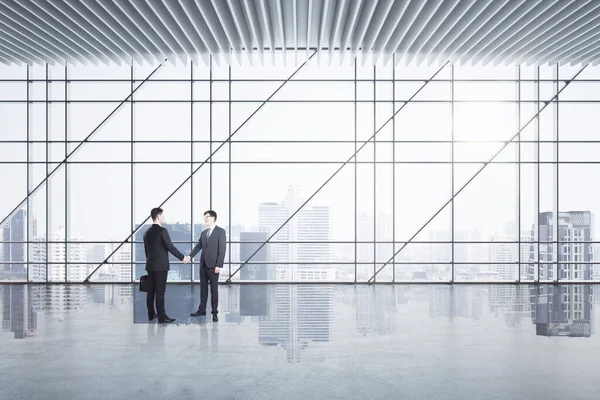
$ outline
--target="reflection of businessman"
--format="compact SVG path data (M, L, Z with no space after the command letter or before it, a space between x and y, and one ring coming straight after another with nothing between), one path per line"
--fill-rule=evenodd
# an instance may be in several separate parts
M226 248L226 234L224 229L215 224L217 216L215 211L209 210L204 213L204 218L207 229L202 232L198 243L189 255L190 259L202 250L200 261L201 301L198 310L190 315L193 316L201 316L206 315L206 310L208 295L208 286L210 282L212 311L214 323L218 321L217 315L218 311L218 282L220 271L223 266Z

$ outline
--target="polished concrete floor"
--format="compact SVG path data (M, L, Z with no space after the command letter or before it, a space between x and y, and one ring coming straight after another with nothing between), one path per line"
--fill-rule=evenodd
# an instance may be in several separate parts
M590 285L539 286L485 285L428 286L236 285L220 287L220 322L187 316L199 305L199 287L173 284L167 288L167 311L177 322L166 327L146 321L145 297L134 285L52 286L0 285L2 328L0 335L0 398L7 399L330 399L598 399L599 388L600 342L595 332L596 306L600 289Z

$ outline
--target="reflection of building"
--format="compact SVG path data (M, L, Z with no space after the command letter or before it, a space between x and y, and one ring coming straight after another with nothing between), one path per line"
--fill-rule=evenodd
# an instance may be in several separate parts
M396 310L396 300L395 286L358 286L355 291L356 299L356 317L357 331L365 335L372 333L383 335L395 332L395 321L394 314Z
M36 297L37 288L20 285L12 285L0 287L2 327L2 332L12 332L15 339L23 339L35 335L37 331L37 310L33 307L40 301Z
M271 285L241 285L239 288L239 311L240 317L266 317L269 313L269 307L272 300L275 288Z
M539 213L539 280L556 280L554 265L558 264L559 272L559 280L589 280L593 277L590 264L592 257L591 233L593 229L592 216L589 211L571 211L558 213L558 237L554 240L553 212ZM529 278L533 279L535 275L534 271L530 270ZM555 248L553 243L542 243L558 241L559 245Z
M455 317L460 317L478 320L481 316L483 308L483 301L485 290L477 287L469 286L442 286L440 287L432 287L430 295L429 314L431 318L442 317L447 317L451 319Z
M45 309L51 312L61 312L67 310L83 310L87 304L86 287L81 285L52 285L47 288L47 302Z
M536 327L536 334L542 336L590 337L594 332L592 305L593 295L593 287L589 285L540 285L531 289L532 313L532 320Z
M334 289L333 285L278 285L275 287L274 300L269 304L270 311L266 319L259 321L259 343L266 346L273 345L280 345L287 350L288 361L293 363L301 361L300 350L308 346L309 341L316 342L327 342L331 340L332 330Z
M328 262L333 259L333 247L329 242L331 238L331 230L330 211L328 207L321 206L305 207L300 210L296 216L286 223L287 219L304 203L300 193L300 188L296 186L289 186L284 202L278 203L271 202L259 204L259 231L267 233L268 237L281 227L277 234L273 237L272 241L295 242L297 243L272 243L273 252L269 252L269 261L277 262L276 279L288 281L297 280L335 280L335 270ZM317 264L295 264L303 262L312 262ZM246 260L242 257L242 262Z
M27 273L25 253L26 245L26 228L27 214L24 209L20 209L9 219L7 220L2 228L2 249L0 262L3 262L3 274L10 279L23 280L27 280Z
M36 335L38 330L38 312L44 312L48 316L55 313L61 315L66 311L80 311L92 306L108 306L112 308L128 304L132 298L131 285L96 285L89 287L78 285L53 285L49 286L33 285L28 286L22 285L0 285L0 316L2 332L11 332L15 339L23 339ZM127 294L122 294L124 289Z
M510 285L504 284L502 285L491 285L489 288L490 302L489 309L494 312L497 317L500 312L503 313L507 326L519 326L523 318L529 317L531 311L530 298L530 290L527 286L521 285Z

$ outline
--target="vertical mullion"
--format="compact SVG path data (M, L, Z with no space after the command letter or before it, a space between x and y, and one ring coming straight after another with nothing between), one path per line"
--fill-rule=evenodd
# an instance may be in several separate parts
M26 224L25 231L25 239L24 266L26 269L26 282L30 282L30 270L31 265L29 262L31 245L30 247L31 234L30 230L31 210L31 180L30 155L32 151L31 147L30 128L30 68L28 64L26 67L26 77L27 81L26 88L26 95L27 99L26 106L26 129L27 151L27 163L26 167L27 181L27 190L26 217L24 223Z
M68 87L69 83L68 76L68 70L67 63L65 63L64 70L65 76L64 101L65 105L64 116L65 128L64 132L65 148L65 189L64 193L65 197L64 202L65 211L64 224L64 232L65 260L65 282L68 282L69 270L69 253L68 236L69 232L68 225L69 220L68 217L69 212L68 189L68 179L69 161L67 160L68 154Z
M396 155L395 149L396 147L396 123L395 112L396 114L395 105L396 105L395 98L395 87L396 81L395 68L396 64L395 57L395 53L392 54L392 66L391 64L392 71L392 115L394 115L392 122L392 254L395 254L396 242L396 227L395 222L396 214L395 212L396 208L395 197L396 189L395 185ZM392 258L392 282L395 282L396 268L395 257Z
M46 160L46 176L50 175L49 156L49 103L48 98L49 90L48 69L48 65L46 62L45 69L45 137L46 141L45 145L46 155L45 162ZM48 180L45 185L45 191L46 201L45 205L46 211L45 219L46 225L45 243L44 245L46 252L46 260L45 264L46 274L46 282L49 282L49 265L48 260L50 253L50 247L48 243L51 236L50 221L50 214L49 199L50 189L49 191L50 180Z
M536 130L535 134L536 138L536 152L537 172L536 176L537 184L535 223L537 247L537 282L541 281L540 280L540 225L539 221L540 207L540 118L539 114L540 106L540 68L539 65L536 69L536 99L537 101Z
M190 216L190 241L189 246L193 249L194 235L195 232L194 227L194 180L193 176L194 172L194 72L194 64L192 59L190 66L190 113L191 111L190 120L190 152L191 156L190 160L190 174L192 177L190 180L191 189ZM192 262L189 263L191 275L190 282L194 283L194 267Z
M451 271L450 282L453 283L455 279L455 203L454 199L455 193L455 82L454 65L451 65L451 139L451 194L452 198L451 203Z
M354 146L355 153L354 160L354 221L355 225L354 244L354 259L355 263L354 274L355 275L354 282L357 282L358 257L357 256L358 245L357 243L358 237L357 233L358 229L357 200L358 172L357 155L356 153L358 148L357 145L357 103L357 63L355 58L354 65Z
M136 231L134 212L134 197L135 193L134 188L134 157L135 153L134 146L135 148L134 125L134 81L134 62L132 58L131 62L130 75L130 93L132 93L130 100L130 174L130 222L132 231ZM133 264L135 252L135 234L130 244L130 261L131 259L130 268L130 282L134 282L134 270L137 264Z
M210 84L209 85L209 110L210 114L209 127L209 136L210 150L210 154L212 154L213 144L213 70L213 66L212 55L210 55L209 80ZM213 161L211 156L209 162L209 207L212 211L213 187Z
M376 187L377 183L376 176L377 165L376 158L376 134L373 137L373 201L374 199L373 208L373 249L374 253L373 264L373 274L374 278L373 282L376 283L377 267L377 233L376 229L377 225L377 209L376 205L377 199L376 192L377 194ZM373 133L377 132L376 120L377 118L377 97L376 86L377 82L376 73L376 67L374 64L373 69L373 129Z
M229 184L228 182L229 190L229 194L228 198L229 204L229 223L228 236L230 244L228 253L229 267L229 277L231 277L231 266L232 258L231 260L232 253L231 249L232 227L232 199L231 201L232 193L232 171L231 167L232 155L232 142L230 139L229 144L228 164ZM228 97L229 101L228 114L228 137L231 138L232 133L232 129L231 125L232 121L232 93L231 70L231 65L229 65L228 84Z
M559 227L559 215L560 209L559 198L559 165L559 107L559 74L559 64L556 62L555 69L555 75L556 79L555 81L557 97L556 97L554 129L555 134L553 138L555 141L554 145L555 147L556 160L555 169L553 172L556 180L555 196L556 212L555 220L557 225L553 227L553 237L556 232L556 236L553 241L553 255L556 254L557 269L556 278L557 283L560 279L560 273L561 261L559 255L559 240L558 233L560 232ZM573 275L572 272L571 263L568 267L569 271L569 275ZM568 276L568 279L574 279L574 276Z
M521 134L519 133L517 137L518 154L517 155L517 228L516 230L518 247L517 250L517 263L518 271L517 282L521 282L521 229ZM517 117L516 119L517 131L520 132L521 122L521 65L516 66L517 72Z

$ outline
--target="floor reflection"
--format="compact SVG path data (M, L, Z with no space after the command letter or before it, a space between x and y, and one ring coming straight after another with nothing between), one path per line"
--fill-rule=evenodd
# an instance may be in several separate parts
M594 332L594 319L593 304L600 302L600 293L595 296L594 285L492 285L420 286L400 285L392 286L276 285L252 285L221 286L221 311L224 324L258 323L258 343L265 346L280 345L290 349L290 361L298 361L296 349L306 347L308 342L329 342L332 338L332 326L337 307L352 305L355 310L356 331L363 335L383 335L393 333L396 328L398 308L416 302L428 301L428 318L467 319L478 320L485 314L501 317L507 327L519 327L528 320L537 336L590 337ZM132 308L134 324L148 324L144 293L137 291L133 285L96 285L92 286L58 285L0 285L0 304L3 333L11 332L14 339L23 339L45 333L38 331L39 314L52 316L101 307L108 313L113 309ZM199 305L199 289L197 285L173 285L168 287L166 306L169 315L177 319L177 325L202 324L208 322L208 318L195 318L188 316Z
M133 285L0 285L1 334L0 341L0 383L7 387L6 398L85 398L86 387L69 387L74 378L102 386L102 398L163 398L167 397L250 398L392 398L401 391L404 398L584 398L598 387L593 376L585 373L596 366L600 343L595 336L596 305L600 299L600 290L592 285L355 285L249 285L220 286L220 322L188 316L199 305L198 285L169 285L166 304L169 315L177 319L176 324L165 326L147 320L144 295ZM189 382L205 379L204 368L219 370L221 385L189 386ZM147 382L162 373L171 385L153 389ZM308 381L320 390L307 396L288 396L306 390ZM436 390L453 390L453 397L441 396ZM53 376L51 388L46 387L46 376ZM557 358L565 368L554 368ZM268 386L268 394L260 391Z

